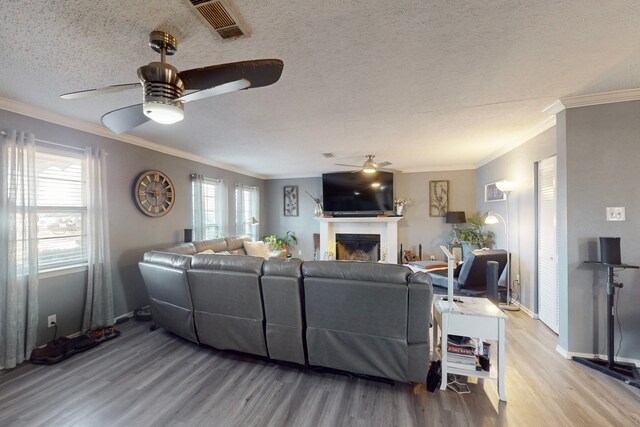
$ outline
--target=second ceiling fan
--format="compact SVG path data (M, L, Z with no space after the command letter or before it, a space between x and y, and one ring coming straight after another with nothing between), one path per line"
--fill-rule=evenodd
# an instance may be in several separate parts
M387 161L378 163L374 162L375 154L365 154L366 159L362 165L340 164L336 163L337 166L345 166L349 167L358 168L358 170L352 172L376 173L378 170L389 171L393 171L389 169L383 169L387 166L391 165L392 163Z
M262 59L223 64L181 71L166 62L166 56L175 54L177 50L177 39L170 34L160 31L151 31L148 45L161 55L161 60L138 68L137 73L141 82L115 85L100 88L68 93L60 96L64 99L75 99L100 94L123 91L134 88L143 88L143 103L129 106L109 112L102 116L101 121L109 129L118 134L128 131L151 120L159 123L171 124L184 119L184 103L235 91L271 85L279 80L283 69L283 61L276 59Z

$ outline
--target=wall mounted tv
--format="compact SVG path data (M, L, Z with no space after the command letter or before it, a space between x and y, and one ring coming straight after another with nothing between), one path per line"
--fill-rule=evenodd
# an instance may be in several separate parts
M323 203L324 211L335 216L359 216L374 215L393 210L393 173L379 171L373 174L345 172L322 174L323 190Z

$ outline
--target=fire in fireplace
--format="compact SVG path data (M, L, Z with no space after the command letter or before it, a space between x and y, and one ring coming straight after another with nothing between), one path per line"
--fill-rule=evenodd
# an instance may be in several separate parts
M377 262L380 258L380 234L336 234L336 260L347 260L368 261Z

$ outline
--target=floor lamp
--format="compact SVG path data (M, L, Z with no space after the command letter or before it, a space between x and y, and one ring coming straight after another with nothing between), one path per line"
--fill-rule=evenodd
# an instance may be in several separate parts
M506 206L506 219L494 212L490 212L485 219L485 224L498 224L498 218L502 220L505 226L506 249L507 253L506 277L507 287L507 295L505 304L500 304L500 308L504 310L514 311L518 311L519 307L511 304L511 258L509 236L509 196L515 187L515 183L504 180L496 183L496 187L505 194Z

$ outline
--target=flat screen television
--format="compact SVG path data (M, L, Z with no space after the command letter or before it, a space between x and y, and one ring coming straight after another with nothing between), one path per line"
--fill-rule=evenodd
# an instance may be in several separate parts
M357 216L374 215L393 210L393 173L379 171L372 174L368 174L360 172L355 173L347 172L330 173L322 175L323 189L323 203L324 211L335 216Z

